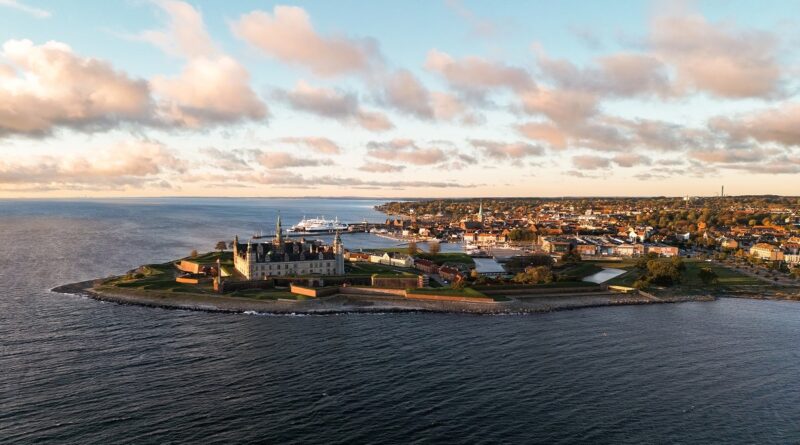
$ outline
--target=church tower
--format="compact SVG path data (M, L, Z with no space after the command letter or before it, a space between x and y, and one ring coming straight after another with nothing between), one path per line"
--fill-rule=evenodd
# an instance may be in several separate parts
M482 223L484 222L482 203L482 201L481 199L479 206L478 215L477 213L478 221Z
M280 214L278 214L276 226L276 233L274 243L278 248L279 252L283 250L284 245L282 231L282 226Z

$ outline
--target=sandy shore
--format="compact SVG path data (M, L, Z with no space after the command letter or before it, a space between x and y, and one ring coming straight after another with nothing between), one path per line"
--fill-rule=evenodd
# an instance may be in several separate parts
M516 297L510 301L487 303L424 301L371 295L337 295L301 301L285 300L259 300L244 298L195 294L168 294L132 289L123 289L97 285L93 280L56 287L52 292L80 295L103 301L168 309L177 309L213 312L240 313L250 312L270 314L319 314L416 312L484 314L514 314L537 313L595 307L642 304L658 304L691 301L713 301L713 297L705 295L695 296L676 296L664 298L653 298L641 295L619 294L538 296Z

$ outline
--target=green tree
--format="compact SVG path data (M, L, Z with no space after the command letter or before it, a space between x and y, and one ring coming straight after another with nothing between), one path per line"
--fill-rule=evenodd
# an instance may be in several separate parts
M562 256L562 261L566 263L576 263L581 261L581 255L576 251L578 250L572 250Z
M526 284L536 284L549 283L553 281L553 275L551 269L546 266L538 266L534 267L530 267L514 276L513 281L517 283Z
M217 250L221 252L225 250L227 247L227 243L224 241L220 241L216 243L215 250Z
M190 256L191 258L195 258L199 255L197 250L195 249L191 251Z
M666 261L652 260L647 263L647 272L645 278L648 282L659 285L666 286L670 286L681 281L680 280L681 272L678 265L671 261Z
M718 282L718 275L715 271L708 267L704 267L699 270L698 274L698 278L706 285Z
M441 246L439 242L437 241L431 241L433 242L429 242L428 247L429 253L432 255L437 255L441 250Z
M419 253L419 250L416 242L412 240L411 242L410 240L407 246L407 250L409 255L415 255Z
M659 258L657 254L651 252L644 256L639 257L635 263L635 267L640 270L645 271L647 270L647 263L652 260Z

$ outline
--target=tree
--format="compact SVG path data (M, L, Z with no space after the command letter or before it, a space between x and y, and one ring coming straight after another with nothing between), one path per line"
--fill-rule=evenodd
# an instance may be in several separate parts
M441 246L439 242L437 241L431 241L433 242L429 242L428 247L429 253L432 255L437 255L441 250Z
M582 258L581 257L580 253L577 252L577 250L570 250L570 251L562 256L562 261L566 263L575 263L580 262Z
M508 235L508 239L511 241L533 241L536 237L535 233L530 230L522 228L516 228L512 229Z
M227 243L224 241L220 241L216 243L215 250L217 250L221 252L225 250L227 247Z
M671 261L666 261L652 260L647 263L647 271L644 279L649 283L665 286L670 286L676 283L680 282L681 272L680 267L684 264Z
M700 269L698 273L698 278L706 285L718 282L718 274L709 267L705 267Z
M647 270L647 266L649 261L657 259L658 255L652 252L644 256L639 257L636 262L635 267L640 270L645 271Z
M455 280L451 283L451 288L454 289L463 289L466 285L465 281L461 276L457 276Z
M411 242L410 240L407 246L407 250L409 255L416 255L419 251L418 247L416 242L412 240Z
M553 281L553 275L549 267L545 266L538 266L534 267L530 267L514 276L513 281L517 283L528 284L532 284L549 283Z
M191 251L190 256L192 258L196 258L199 254L197 250L195 249Z

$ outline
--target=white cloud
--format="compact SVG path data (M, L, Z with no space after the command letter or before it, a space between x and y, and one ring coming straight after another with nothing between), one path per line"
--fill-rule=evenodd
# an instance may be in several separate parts
M318 76L330 76L369 71L374 64L381 59L376 43L368 39L355 39L340 35L323 36L314 29L308 14L300 7L279 5L274 7L272 14L262 11L254 11L244 15L231 25L234 34L269 55L283 62L306 67Z
M37 18L48 18L52 16L52 14L50 11L30 6L17 0L0 0L0 6L4 6L24 12L33 16Z

